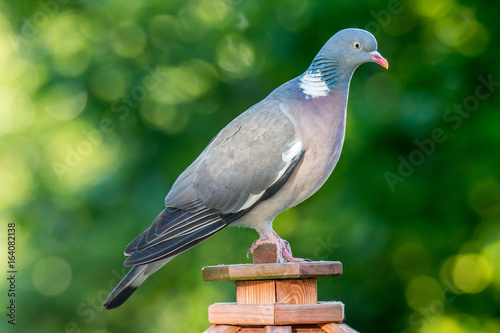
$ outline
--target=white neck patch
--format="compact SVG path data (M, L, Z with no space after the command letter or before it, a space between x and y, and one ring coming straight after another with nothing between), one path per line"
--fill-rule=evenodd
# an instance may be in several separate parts
M312 73L308 71L301 77L299 86L302 90L306 97L307 98L314 98L323 96L327 96L330 90L328 86L324 80L322 80L320 72Z

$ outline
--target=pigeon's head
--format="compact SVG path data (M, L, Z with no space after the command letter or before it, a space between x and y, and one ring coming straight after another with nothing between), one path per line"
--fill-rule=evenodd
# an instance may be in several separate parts
M387 69L388 67L388 62L377 51L377 42L374 36L367 31L359 29L344 29L335 34L324 46L319 53L323 56L333 59L339 63L340 67L348 71L353 71L360 65L367 62L375 62Z

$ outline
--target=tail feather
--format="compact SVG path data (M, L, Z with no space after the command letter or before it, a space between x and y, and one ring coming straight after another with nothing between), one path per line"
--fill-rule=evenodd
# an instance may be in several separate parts
M108 310L116 308L123 304L147 278L149 276L155 272L174 257L172 257L165 260L163 260L144 265L133 266L125 276L113 290L104 302L102 306Z
M216 210L206 208L191 212L175 208L165 208L157 217L151 226L141 234L126 247L125 254L129 256L125 262L125 266L133 266L130 270L110 294L102 305L107 309L116 308L123 304L148 277L179 254L191 248L225 227L227 223L222 220Z

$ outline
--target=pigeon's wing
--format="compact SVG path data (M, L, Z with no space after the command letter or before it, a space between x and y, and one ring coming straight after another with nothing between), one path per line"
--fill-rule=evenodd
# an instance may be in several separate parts
M302 143L298 138L293 124L287 115L281 110L279 101L273 100L269 101L265 100L238 117L219 133L195 162L180 177L166 198L166 205L177 207L179 203L193 205L193 197L199 199L205 207L214 209L225 215L235 214L250 208L260 200L267 197L275 185L280 183L283 176L289 176L303 153Z
M143 264L177 255L197 244L245 214L260 202L273 196L288 179L302 156L302 143L298 140L293 124L286 114L282 112L277 101L268 102L263 101L238 117L220 132L192 165L177 179L165 200L167 208L157 217L152 226L135 239L125 250L125 254L130 255L124 264L129 265Z
M151 226L126 247L125 254L130 256L125 262L125 266L141 265L173 257L189 249L228 225L221 218L218 212L212 209L203 209L196 212L191 212L180 209L172 208L166 208L157 217Z

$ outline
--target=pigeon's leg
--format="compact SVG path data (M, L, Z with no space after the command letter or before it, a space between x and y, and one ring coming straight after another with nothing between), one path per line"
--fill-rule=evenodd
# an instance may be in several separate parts
M247 252L247 257L249 257L249 254L254 252L257 246L264 244L275 244L277 248L277 260L279 263L292 262L300 262L311 261L307 259L297 258L293 258L292 253L289 243L285 240L281 239L278 234L273 231L269 233L262 233L258 231L260 238L253 242L252 246Z
M277 246L277 252L278 262L283 263L287 261L290 262L308 262L311 260L307 259L299 258L295 258L292 256L292 252L288 241L281 239L278 234L273 231L271 235L270 234L270 238L274 240Z

